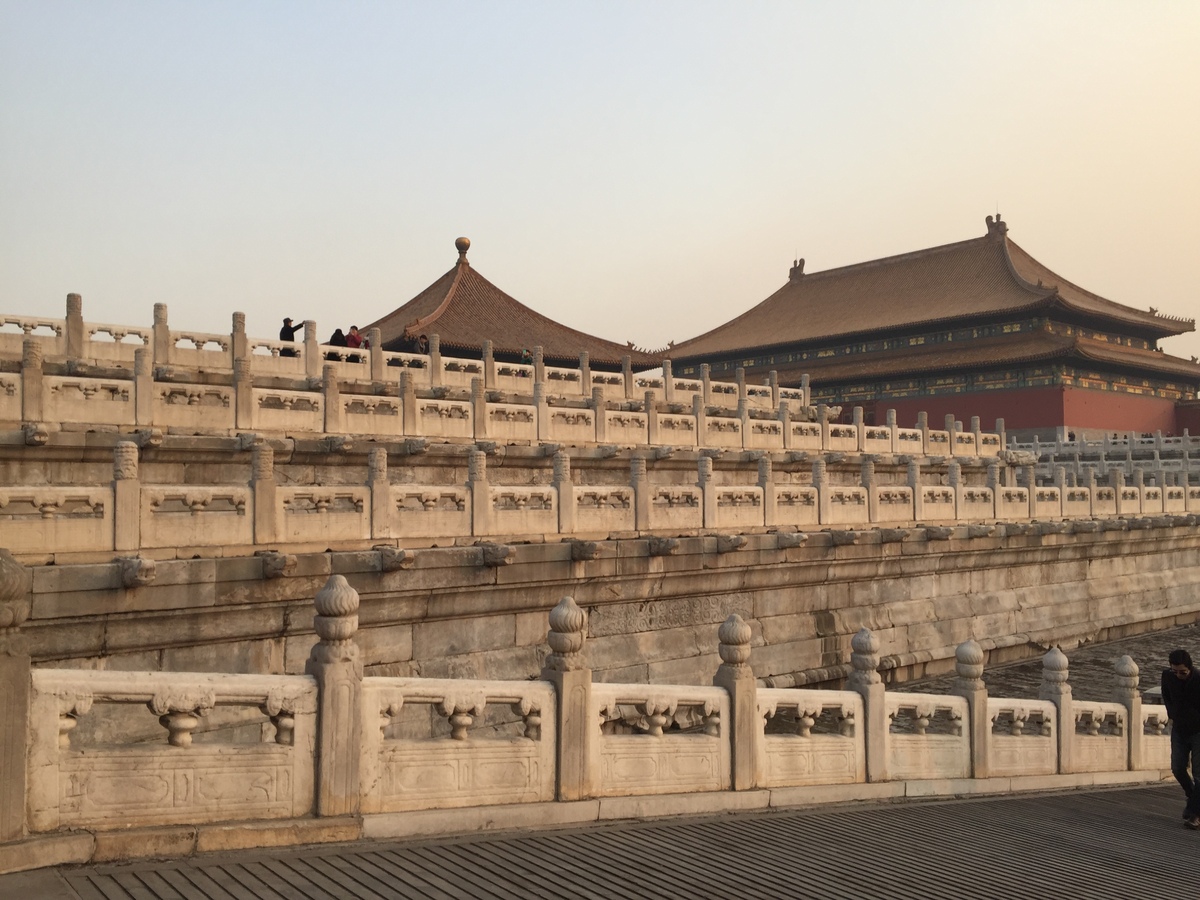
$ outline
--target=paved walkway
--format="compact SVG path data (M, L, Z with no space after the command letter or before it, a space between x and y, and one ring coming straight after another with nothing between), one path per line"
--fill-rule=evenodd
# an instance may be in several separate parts
M325 900L413 898L612 898L889 898L893 900L985 900L1020 896L1128 900L1193 897L1200 893L1200 835L1181 826L1181 792L1174 785L903 804L866 804L686 820L628 823L507 835L237 853L182 861L61 869L0 878L0 897L16 900Z

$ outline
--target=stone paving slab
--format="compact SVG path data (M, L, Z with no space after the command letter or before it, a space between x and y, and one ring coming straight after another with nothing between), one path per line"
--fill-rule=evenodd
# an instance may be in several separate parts
M1128 900L1197 895L1199 834L1181 826L1181 792L1173 785L933 802L877 803L657 822L627 822L586 828L397 843L381 841L301 850L224 854L179 861L59 869L0 878L0 897L60 900L391 900L395 898L682 898L893 898L897 900L988 900L1018 896Z

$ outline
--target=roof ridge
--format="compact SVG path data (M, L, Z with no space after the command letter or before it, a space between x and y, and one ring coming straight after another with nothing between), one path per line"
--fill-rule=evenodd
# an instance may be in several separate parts
M888 264L916 259L942 252L948 252L975 243L984 244L993 242L989 235L977 237L880 258L853 263L837 267L802 274L798 280L802 281L834 274L843 274L851 270L865 270L882 266Z

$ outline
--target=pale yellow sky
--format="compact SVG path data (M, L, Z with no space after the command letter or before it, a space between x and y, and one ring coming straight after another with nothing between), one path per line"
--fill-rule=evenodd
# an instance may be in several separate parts
M66 292L81 292L89 320L149 324L154 302L167 302L175 327L225 332L233 310L246 311L252 333L271 336L283 315L317 319L325 331L369 321L412 297L454 263L454 238L469 235L475 267L521 301L578 328L653 348L703 332L759 302L781 285L796 254L813 271L982 235L984 215L1002 211L1016 241L1064 277L1120 303L1196 318L1200 195L1200 3L543 3L493 4L44 2L0 2L0 310L61 317ZM1168 340L1167 352L1200 356L1200 336Z

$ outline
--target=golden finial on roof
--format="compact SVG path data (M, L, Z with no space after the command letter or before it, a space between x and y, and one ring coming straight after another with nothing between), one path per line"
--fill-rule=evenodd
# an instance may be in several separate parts
M462 264L468 264L467 257L467 252L471 243L468 237L458 237L455 242L455 246L459 254L459 262Z

